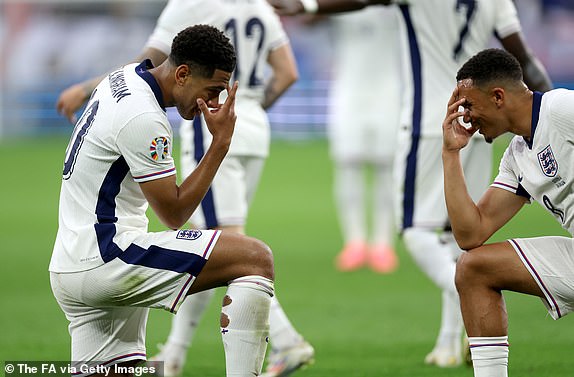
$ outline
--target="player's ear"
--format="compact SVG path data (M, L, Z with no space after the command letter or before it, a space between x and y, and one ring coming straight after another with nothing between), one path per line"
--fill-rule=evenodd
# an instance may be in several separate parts
M496 104L497 108L500 108L502 104L504 101L505 93L504 89L499 87L496 87L492 89L492 98L494 103Z
M185 82L188 78L191 79L191 76L189 68L186 64L182 64L177 67L175 73L175 77L177 85L182 86L183 86Z

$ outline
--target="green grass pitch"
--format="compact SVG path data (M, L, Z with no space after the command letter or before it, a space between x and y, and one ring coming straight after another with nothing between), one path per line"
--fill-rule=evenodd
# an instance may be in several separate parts
M400 269L391 275L378 275L367 270L343 274L333 269L333 260L342 245L332 197L332 170L325 141L313 141L294 143L276 141L272 144L271 153L248 222L248 233L267 242L274 251L276 262L276 292L292 323L316 349L316 364L296 374L301 377L368 376L418 377L431 376L472 376L471 368L440 369L424 365L423 358L433 345L439 326L439 290L415 267L399 239L397 245L400 261ZM51 293L47 269L57 226L57 208L62 160L67 142L64 137L20 140L0 140L0 148L3 153L4 178L0 187L0 288L2 303L0 314L0 360L65 360L69 358L70 344L66 320ZM572 318L568 317L556 322L551 319L538 299L506 292L510 321L510 375L515 376L566 376L572 374ZM185 376L224 376L224 358L218 326L218 308L223 292L221 288L204 317L188 355ZM566 234L550 216L535 204L530 206L492 239L501 240L511 236L529 236L549 234ZM152 311L147 328L148 356L157 353L156 345L166 339L172 317L168 312ZM156 220L152 219L151 230L164 229ZM504 144L499 142L497 148L498 156Z

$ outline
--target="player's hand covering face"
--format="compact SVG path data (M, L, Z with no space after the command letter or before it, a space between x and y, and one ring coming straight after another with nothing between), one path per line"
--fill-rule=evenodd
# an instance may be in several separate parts
M460 107L464 105L467 99L463 97L459 97L459 88L456 86L448 102L446 115L442 125L443 129L443 151L458 151L466 146L472 136L477 130L473 125L467 128L462 125L459 121L459 118L465 117L466 110L460 111Z
M238 83L234 82L233 87L227 86L228 96L223 104L216 104L214 107L210 102L209 107L207 102L201 98L197 98L197 103L205 119L208 129L213 136L214 140L231 140L235 124L236 118L234 107Z

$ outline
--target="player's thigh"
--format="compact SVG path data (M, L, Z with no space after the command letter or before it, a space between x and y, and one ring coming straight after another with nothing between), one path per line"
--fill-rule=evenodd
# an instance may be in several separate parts
M223 231L208 260L205 266L188 293L193 293L220 286L222 281L226 282L243 276L258 275L274 280L274 271L273 258L270 248L263 242L254 238L233 232L229 232Z
M213 251L221 232L209 230L182 230L153 233L123 233L116 236L115 241L125 250L118 257L94 269L71 273L51 273L51 284L56 299L70 322L70 333L72 337L72 353L75 360L105 362L112 360L122 362L131 360L129 355L135 355L139 358L145 358L145 325L148 308L160 308L172 312L176 312ZM216 285L226 285L228 276L221 275Z
M544 237L520 239L515 239L510 241L521 261L543 294L542 300L553 318L557 319L571 312L574 308L574 265L574 240L569 237Z
M94 367L98 365L111 365L132 360L145 360L146 356L145 337L145 331L148 312L148 308L140 307L94 307L84 304L71 287L80 285L83 281L78 274L59 274L51 273L50 277L53 292L60 306L70 323L68 327L71 338L71 359L78 371L85 366ZM90 373L81 373L78 375L86 375Z
M196 278L201 272L214 249L221 232L210 230L181 230L152 233L143 233L131 234L127 232L116 236L115 240L124 250L118 257L94 269L70 274L57 274L68 295L84 305L94 307L110 307L133 306L163 309L174 312ZM219 285L224 285L227 280L222 280Z
M491 244L486 244L463 253L458 259L456 269L456 282L458 287L462 286L466 284L472 286L476 285L485 286L497 290L511 290L524 293L537 295L540 293L536 284L515 251L510 241L505 241Z

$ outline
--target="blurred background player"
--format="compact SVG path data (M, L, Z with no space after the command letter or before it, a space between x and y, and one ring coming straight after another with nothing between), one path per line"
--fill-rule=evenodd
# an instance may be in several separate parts
M456 366L462 362L461 342L463 326L458 297L454 283L455 265L460 252L450 231L444 199L441 163L442 137L441 123L444 118L444 105L450 97L457 70L465 60L490 44L493 35L497 36L501 44L519 60L525 74L525 81L531 89L545 91L551 89L551 83L544 69L526 45L514 5L511 0L397 0L404 24L402 53L406 64L400 126L398 138L395 172L397 214L405 245L417 264L442 291L442 315L439 333L434 349L425 358L425 362L442 367ZM470 194L476 200L488 186L491 175L492 149L481 137L474 137L461 155ZM388 4L392 1L336 0L269 0L279 14L316 13L320 14L342 12L361 9L368 5Z
M265 0L170 0L157 21L156 26L145 47L141 57L150 57L155 62L162 62L169 52L169 46L177 31L187 26L200 23L213 25L221 29L230 37L237 54L237 65L233 79L239 82L235 111L237 115L236 127L230 149L201 205L190 220L194 227L229 230L243 234L249 206L255 192L269 149L270 131L269 122L265 110L296 81L298 75L295 60L287 37L278 18ZM274 295L270 312L270 339L272 347L265 376L285 376L313 361L314 350L293 327ZM195 296L193 300L186 299L172 323L172 327L167 342L153 359L165 361L165 373L167 377L178 375L182 372L188 350L200 319L215 291L211 290ZM181 143L181 164L184 178L193 170L212 140L202 117L197 117L192 121L183 121L180 129ZM57 106L59 111L70 117L91 92L93 79L71 87L62 93ZM270 72L267 78L264 74L268 67Z
M344 242L344 247L336 260L336 267L342 271L351 271L367 265L376 272L387 273L394 271L398 266L398 260L394 250L395 233L392 196L392 172L400 110L400 82L399 17L398 6L385 7L370 7L357 12L335 15L329 19L334 47L333 62L334 66L332 86L330 92L330 111L327 131L330 144L330 152L334 165L334 195ZM372 184L369 188L371 200L367 199L367 187L370 180L368 168L372 170Z
M265 110L297 80L297 68L287 37L277 16L265 0L205 1L171 0L159 18L156 28L148 40L147 47L165 51L174 30L190 22L208 22L225 31L236 48L238 63L233 77L240 82L236 103L237 124L230 150L200 208L192 215L191 223L202 228L221 229L244 233L249 206L255 192L269 150L270 134L269 122ZM270 337L272 349L265 375L274 376L285 376L313 359L314 350L296 331L286 316L275 296L270 313ZM176 373L181 369L198 322L214 292L208 291L192 300L186 300L179 315L174 318L168 341L157 358L173 365ZM193 171L210 142L211 137L202 118L196 118L193 122L183 121L180 128L181 144L181 160L184 176ZM271 75L265 82L264 69L271 67ZM198 14L199 8L204 16Z

